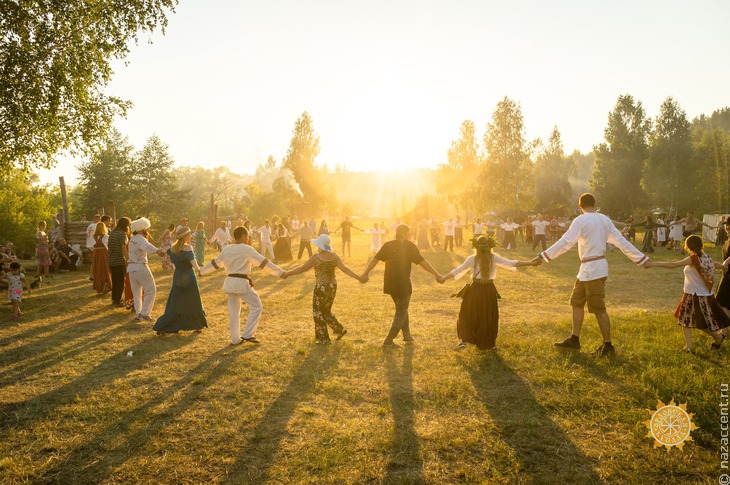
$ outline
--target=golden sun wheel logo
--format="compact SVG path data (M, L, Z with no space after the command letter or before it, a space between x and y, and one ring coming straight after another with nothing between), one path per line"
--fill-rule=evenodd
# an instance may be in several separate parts
M648 410L652 417L644 423L647 427L649 431L646 437L651 437L655 439L654 448L665 446L668 452L672 447L677 447L682 451L685 441L693 441L690 432L698 428L692 421L693 414L687 412L687 407L686 403L677 406L673 399L669 404L665 404L661 401L657 402L656 411Z

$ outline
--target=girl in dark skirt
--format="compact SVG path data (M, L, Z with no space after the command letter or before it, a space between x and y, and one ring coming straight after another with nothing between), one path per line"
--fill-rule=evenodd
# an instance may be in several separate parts
M726 272L722 278L716 292L716 299L719 304L728 310L730 310L730 276ZM723 221L722 226L720 230L724 232L726 236L724 244L721 251L724 265L730 265L730 238L726 237L730 234L730 219Z
M462 265L439 279L440 284L451 278L459 279L468 272L472 272L473 281L464 286L458 294L454 295L463 298L457 323L457 334L460 340L455 349L465 348L467 343L475 344L481 350L494 350L498 331L499 314L497 301L498 297L494 282L496 274L496 266L507 268L514 268L524 266L534 266L538 264L530 261L507 260L492 252L496 244L494 238L481 236L471 241L476 253L467 258Z
M359 276L349 269L332 250L329 235L323 234L310 242L320 251L315 254L305 263L299 267L283 273L281 278L285 279L291 276L302 273L314 267L316 281L313 293L313 317L315 325L315 336L317 344L330 344L328 325L332 330L339 341L348 331L341 325L331 310L337 290L337 283L334 270L338 268L346 274L363 283L368 280Z
M730 323L730 319L721 308L712 293L714 269L721 269L727 272L727 266L713 261L711 257L703 252L703 241L698 235L690 235L685 242L685 250L689 253L688 257L680 261L670 262L648 262L650 266L669 268L684 267L684 294L675 312L678 323L683 329L686 345L682 350L688 352L692 351L691 331L693 328L701 330L711 336L714 341L711 348L719 348L726 337Z

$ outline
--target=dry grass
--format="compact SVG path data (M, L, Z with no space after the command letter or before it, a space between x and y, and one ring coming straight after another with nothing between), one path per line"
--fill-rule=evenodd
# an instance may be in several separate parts
M416 342L384 353L380 345L392 319L392 301L382 293L382 264L364 287L340 273L335 312L350 333L329 347L315 346L311 314L312 272L283 282L259 272L256 281L265 307L258 335L262 345L229 347L227 307L220 274L200 280L211 328L204 333L157 337L148 329L95 295L84 273L62 275L23 302L24 316L20 323L10 323L10 305L0 308L0 482L9 483L579 483L716 483L719 470L719 385L727 381L728 347L711 353L707 336L696 334L697 355L678 354L684 342L672 314L682 290L681 270L639 270L620 253L609 255L611 271L607 292L618 356L597 361L585 352L599 343L598 326L589 318L583 332L584 353L568 354L555 351L551 343L568 335L570 313L567 301L578 265L574 251L541 268L498 273L501 321L497 352L453 351L458 301L448 297L461 283L436 284L431 276L415 267L411 319ZM683 451L654 449L643 422L659 400L673 399L688 405L699 428ZM445 273L469 254L463 247L453 256L438 250L424 253L434 266ZM368 237L357 233L348 265L358 272L367 262ZM163 311L171 277L154 265L159 290L154 315ZM522 246L516 255L526 260L535 253ZM657 259L672 259L678 254L660 250Z

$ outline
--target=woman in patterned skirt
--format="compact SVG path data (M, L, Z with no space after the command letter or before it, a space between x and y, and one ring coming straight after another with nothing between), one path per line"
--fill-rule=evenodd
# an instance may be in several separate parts
M645 263L647 267L660 267L669 268L684 267L684 294L675 312L678 323L683 329L686 346L681 350L692 353L691 329L698 329L712 337L714 341L711 348L719 348L726 337L730 323L730 319L721 308L712 293L714 270L719 268L727 272L728 266L714 262L710 256L703 252L703 241L698 235L689 235L685 242L685 250L689 253L688 257L682 260L673 262L658 262L652 261Z
M299 267L283 273L281 277L285 279L290 276L302 273L314 267L316 281L313 293L313 317L315 324L315 335L317 344L330 344L328 326L332 329L338 340L348 332L339 322L331 310L337 290L337 283L334 270L338 268L346 274L363 283L367 280L362 278L349 269L332 250L329 235L323 234L310 242L319 249L318 253L313 255L308 261Z
M171 261L170 258L166 251L172 247L172 235L175 230L175 224L170 224L160 237L158 241L162 250L165 251L165 254L162 258L162 269L171 271L174 270L174 266Z
M52 263L50 258L49 245L49 240L47 235L45 232L46 222L41 220L38 224L38 230L36 234L37 242L36 257L37 255L37 269L36 276L40 279L42 273L47 279L49 276L49 269Z

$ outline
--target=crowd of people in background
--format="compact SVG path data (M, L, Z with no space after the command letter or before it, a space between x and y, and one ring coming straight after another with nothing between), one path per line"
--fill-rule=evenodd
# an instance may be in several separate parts
M613 353L608 319L603 302L603 282L607 274L605 252L617 247L642 267L685 267L685 294L675 314L685 331L686 350L692 351L690 329L697 328L714 338L713 347L719 347L727 334L730 321L721 308L730 308L730 279L724 277L714 298L712 290L712 274L716 268L728 271L730 222L724 219L715 227L696 219L691 211L686 216L646 215L641 221L631 217L619 222L597 212L594 198L584 193L579 206L582 213L575 217L544 217L542 213L519 218L489 215L464 222L459 215L445 221L410 218L408 225L398 218L388 226L382 219L361 230L347 216L331 231L325 219L289 217L267 219L257 228L250 220L223 221L209 239L202 221L191 230L188 217L165 227L156 240L151 235L151 222L144 217L120 218L114 226L110 216L96 215L86 231L86 247L90 252L92 288L100 295L111 293L111 305L132 311L139 322L155 322L152 328L159 335L189 331L201 331L208 326L196 277L225 267L227 276L222 290L228 294L232 345L245 341L258 343L255 334L261 314L261 303L249 274L255 265L285 279L314 268L313 314L316 343L330 343L329 328L338 340L348 332L331 312L337 289L336 268L365 284L369 273L382 260L386 265L384 291L392 297L395 307L395 317L383 345L392 347L395 337L401 333L405 342L413 341L407 313L411 295L410 268L413 263L434 275L439 283L472 272L472 281L455 295L464 299L457 322L458 350L471 343L486 351L496 346L499 314L494 283L496 267L537 266L552 259L578 244L582 267L570 301L574 309L573 335L555 346L566 349L580 349L579 336L585 304L595 314L605 340L596 352L600 356ZM20 318L22 294L50 281L53 273L76 271L84 258L81 248L70 246L57 227L48 236L45 221L38 222L36 234L36 276L29 282L10 242L0 247L0 283L8 288L8 298L13 304L13 319ZM333 250L330 237L340 233L343 258L351 256L352 229L369 234L371 255L361 276L352 271ZM441 249L452 252L463 244L467 235L475 252L454 270L442 276L425 260L420 251ZM147 256L153 253L161 257L162 271L174 271L172 286L163 315L156 320L151 317L157 289ZM723 263L713 261L703 250L702 239L695 234L704 227L716 232L716 245L723 247ZM519 243L543 251L532 261L509 260L492 251L499 245L505 251L514 251ZM661 247L689 254L681 261L663 263L651 261L646 255ZM276 265L302 258L306 250L308 257L305 263L287 272ZM240 313L242 301L251 309L244 331L240 334ZM641 252L634 247L637 227L643 228L644 238ZM213 247L218 255L206 264L206 249ZM298 252L291 249L298 239Z

